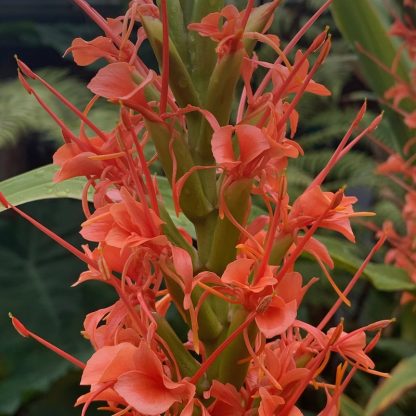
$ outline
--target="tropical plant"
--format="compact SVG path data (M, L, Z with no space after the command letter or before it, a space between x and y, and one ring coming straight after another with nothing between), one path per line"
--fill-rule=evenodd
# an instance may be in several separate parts
M356 370L382 375L367 354L376 344L380 332L367 344L366 331L379 330L391 322L387 319L352 329L335 315L342 303L351 304L347 297L384 239L382 235L363 263L343 253L344 244L312 237L318 228L328 228L354 241L349 219L363 213L353 213L354 197L345 196L342 188L324 193L320 187L335 164L346 160L353 145L379 125L379 116L348 142L364 116L365 104L325 165L289 205L287 186L297 167L287 167L289 159L297 159L302 148L294 141L298 121L297 104L305 92L326 96L330 92L312 78L328 54L331 41L326 30L315 35L305 49L289 59L298 39L330 4L329 0L300 30L282 51L278 37L265 34L278 1L272 1L256 8L251 0L243 11L217 2L161 1L158 8L150 1L133 1L125 16L106 22L83 0L75 0L106 33L90 41L76 38L70 49L78 65L87 65L103 57L107 62L87 86L96 95L82 112L19 59L20 80L28 92L34 95L60 126L65 143L55 154L55 181L86 176L86 182L81 195L85 217L81 233L94 247L75 248L16 207L22 200L44 198L43 183L31 195L16 192L16 180L7 183L9 190L1 203L20 214L88 265L77 281L95 280L109 284L119 298L115 304L89 314L84 323L84 333L96 350L86 364L39 337L13 316L11 321L23 336L33 337L83 370L81 383L91 386L91 392L78 398L85 411L93 401L107 401L106 409L116 414L225 414L300 414L298 400L310 384L324 392L327 400L322 416L358 408L342 394ZM315 279L302 283L311 273L300 274L301 254L314 257L337 296L316 323L296 318L302 299ZM27 78L40 82L82 121L76 134L43 99ZM119 106L119 118L115 127L107 131L87 117L99 96ZM355 274L342 291L326 269L334 265L330 253ZM136 54L145 38L149 41L161 68L160 74L148 69ZM189 331L186 339L180 339L165 316L170 308L180 315ZM252 54L256 41L267 45L278 57L270 63ZM166 178L153 178L148 149L155 150ZM332 351L339 353L343 361L333 373L327 362ZM77 184L71 180L64 191L50 187L51 196L68 196ZM365 272L380 284L380 277L396 269L386 268L381 274L375 265ZM132 42L129 38L137 20L141 26ZM264 216L252 209L253 201L264 207ZM252 75L263 69L267 74L260 82ZM413 290L412 283L399 277L397 281ZM317 57L309 70L308 61L315 52ZM27 190L29 181L20 178L21 187ZM241 91L234 110L234 92ZM168 188L168 198L163 198L163 186ZM323 331L331 321L334 326Z

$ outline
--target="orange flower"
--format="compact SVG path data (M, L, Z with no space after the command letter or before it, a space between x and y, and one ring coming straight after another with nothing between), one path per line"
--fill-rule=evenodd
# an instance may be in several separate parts
M327 210L329 210L325 218L321 220L319 226L339 232L352 242L356 241L352 231L349 218L354 216L363 215L368 215L368 213L354 213L352 206L358 199L355 197L350 197L343 194L339 201L334 201L335 194L331 192L323 192L319 186L315 186L302 194L294 203L289 216L289 228L303 227L311 225ZM333 207L329 206L333 203Z
M144 245L159 250L169 243L166 236L160 234L160 227L162 223L160 219L151 209L136 201L129 193L126 189L122 188L120 194L122 198L122 202L111 203L99 208L93 213L89 219L82 224L81 236L90 241L104 242L110 246L122 249L129 247L135 247Z
M96 388L106 383L112 383L112 390L123 399L127 405L146 415L158 415L168 410L174 403L189 402L195 394L195 386L185 380L174 382L164 373L162 364L155 352L151 350L147 343L143 342L137 347L129 343L124 342L114 346L103 347L94 354L87 363L82 376L81 385L92 385L92 394Z
M81 38L75 38L72 43L71 47L67 49L64 55L70 52L72 52L75 63L80 66L86 66L91 64L101 58L105 58L107 61L112 62L116 61L119 57L119 52L110 38L100 36L90 41L86 41ZM125 60L129 60L127 56Z
M118 62L110 64L99 70L95 76L87 86L93 93L99 96L104 97L114 102L121 102L128 107L140 112L150 119L156 121L160 121L157 115L152 112L146 100L144 90L145 86L152 82L156 75L153 71L149 70L148 75L140 84L136 83L133 78L136 74L134 67L125 62Z
M297 157L298 153L297 147L289 139L279 144L263 130L258 127L246 124L242 124L235 126L228 125L218 128L214 133L212 137L212 149L214 157L218 165L222 168L231 176L235 178L253 178L260 173L271 159L280 159L290 157ZM233 135L234 131L238 147L238 157L234 149Z
M200 23L192 23L187 26L189 30L197 31L201 36L208 37L217 42L219 42L219 47L228 42L231 46L230 52L243 47L241 40L241 36L244 30L244 18L243 20L244 11L240 12L238 10L234 5L226 5L220 12L210 13L202 19Z
M221 278L221 283L226 285L231 291L248 310L257 310L255 321L261 332L268 338L273 337L282 333L293 323L296 318L298 308L303 296L302 282L302 278L300 274L295 272L286 274L278 283L273 274L275 267L266 267L265 273L254 283L251 282L254 260L241 258L234 261L227 266Z

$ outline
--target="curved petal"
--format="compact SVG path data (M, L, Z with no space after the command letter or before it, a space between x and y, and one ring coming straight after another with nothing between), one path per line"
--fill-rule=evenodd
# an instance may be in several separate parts
M267 338L271 338L275 336L279 335L288 329L290 325L292 325L295 320L297 313L297 303L295 300L288 303L285 303L281 297L274 297L270 306L266 311L257 315L255 319L260 330Z

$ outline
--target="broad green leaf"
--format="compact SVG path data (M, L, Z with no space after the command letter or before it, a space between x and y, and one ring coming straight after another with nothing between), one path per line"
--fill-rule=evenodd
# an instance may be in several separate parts
M400 338L384 338L382 337L377 344L377 350L383 352L391 358L395 359L396 357L400 359L410 357L414 355L416 348L415 341L410 341ZM414 315L413 317L413 323L414 321Z
M398 54L398 51L388 33L389 27L380 16L379 12L369 0L334 0L332 7L332 12L339 29L356 51L358 43L370 56L375 58L389 68ZM385 93L395 82L394 78L371 59L358 51L358 55L364 75L368 84L379 97L383 98ZM400 152L404 144L412 135L400 116L386 107L386 114L395 136L390 144ZM405 81L409 81L410 70L406 65L405 61L401 60L398 65L397 74ZM405 109L411 111L410 107Z
M405 270L391 265L370 263L365 269L364 274L373 285L373 286L379 290L390 292L391 291L416 291L416 284L411 281Z
M391 378L385 380L376 390L372 396L365 410L364 416L375 416L384 414L385 410L399 399L408 391L416 387L416 355L412 356L412 357L402 360L393 370L391 374Z
M340 412L341 416L363 416L364 414L364 410L360 406L347 396L342 394L341 399L341 410Z
M0 190L5 196L8 201L14 205L20 205L29 202L46 199L61 198L66 198L81 199L82 192L85 182L85 178L77 178L71 179L58 183L53 183L53 176L58 168L51 164L22 174L0 182ZM184 228L193 236L194 230L191 222L183 215L176 216L173 203L169 184L166 178L162 177L158 177L159 189L164 201L165 206L176 225ZM0 212L5 210L4 206L0 205Z
M75 288L69 287L77 280L79 273L86 269L83 264L30 224L11 211L0 216L0 302L0 415L12 415L25 402L41 392L45 391L73 366L33 340L23 338L14 330L8 317L10 311L32 330L61 348L83 360L87 359L92 351L90 345L80 334L85 315L92 310L107 306L113 302L113 296L109 294L107 286L90 282ZM67 200L55 200L38 202L25 207L25 211L78 247L82 241L78 235L79 225L83 218L79 203ZM70 400L74 401L76 397L72 396Z
M168 182L167 178L163 177L158 177L157 179L160 193L163 199L164 205L176 226L184 228L191 236L195 237L195 230L193 224L182 214L176 216L175 210L172 198L172 194L169 182Z
M387 291L416 291L416 284L412 282L406 272L402 269L390 265L369 263L363 273L363 277L367 278L378 290ZM319 236L319 240L324 243L337 266L353 273L361 266L362 260L357 252L357 248L344 241L340 241L333 237Z
M58 169L56 165L50 165L44 166L0 182L0 193L1 191L12 205L20 205L29 202L46 199L61 198L73 198L80 199L85 182L84 178L76 178L58 183L53 182L53 176ZM0 205L0 212L5 210L4 206Z
M53 176L58 168L51 164L33 170L0 182L0 191L4 194L8 201L14 205L20 205L29 202L46 199L65 198L81 199L82 192L85 182L85 178L77 178L71 179L58 183L53 183ZM168 180L164 177L158 176L157 179L160 192L164 205L176 226L184 228L191 236L195 237L195 231L191 222L182 214L176 217L170 186ZM266 213L263 209L253 204L251 218ZM4 206L0 205L0 212L5 210ZM91 194L89 198L91 201Z

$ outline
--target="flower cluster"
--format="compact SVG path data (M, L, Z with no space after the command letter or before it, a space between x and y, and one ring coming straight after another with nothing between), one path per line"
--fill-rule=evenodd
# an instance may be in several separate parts
M402 210L402 215L405 225L405 234L401 235L395 230L391 221L385 221L384 230L392 247L388 252L385 259L387 263L393 263L406 271L412 281L416 283L416 247L414 237L416 233L416 168L414 164L414 158L413 151L416 144L416 138L412 137L407 141L399 154L388 148L389 155L388 159L378 167L378 172L389 177L405 191L405 195ZM404 122L411 132L416 126L416 111L408 109L410 103L410 108L414 108L416 103L416 92L414 86L416 78L416 71L414 67L409 74L405 74L407 78L398 74L393 65L390 73L394 76L395 84L385 92L385 99L391 101L392 108L403 117ZM390 31L391 35L400 38L402 45L400 54L406 52L413 65L416 59L416 29L405 9L402 18L397 17ZM416 300L415 296L409 293L404 293L401 302L405 303ZM415 8L415 5L410 1L405 1L404 6Z
M241 11L231 4L223 8L220 0L193 2L191 14L175 1L132 0L125 15L105 20L84 0L73 0L102 28L104 35L88 41L76 38L68 50L78 65L89 65L99 60L103 65L87 86L94 96L82 112L18 59L20 81L60 125L65 143L54 155L54 163L59 166L55 182L79 176L87 178L82 203L86 219L81 225L81 236L90 243L79 251L48 230L42 229L89 265L76 284L95 279L113 287L119 299L113 305L86 315L83 332L95 351L85 364L52 346L11 318L21 335L34 337L83 369L81 383L91 389L77 401L85 413L92 402L105 402L102 408L116 415L263 415L302 415L297 403L307 386L323 389L328 401L320 416L339 414L339 399L356 370L379 374L368 355L388 321L378 322L348 333L332 319L342 303L349 304L348 295L369 260L385 239L381 238L343 292L327 271L334 266L327 249L314 235L319 228L331 229L354 242L350 218L369 214L353 212L354 197L344 195L344 191L326 192L320 189L329 171L359 139L379 125L379 117L350 141L365 113L365 104L324 169L296 201L288 200L286 169L290 159L299 157L303 151L295 139L299 115L295 108L304 93L327 95L331 92L312 79L329 52L331 41L326 30L319 34L305 51L294 51L298 41L332 1L328 1L284 48L276 35L267 34L279 1L274 0L255 8L252 0ZM296 260L305 251L315 258L337 293L339 298L320 322L313 325L296 319L303 298L316 279L295 271ZM41 82L80 119L81 127L75 134L43 101L27 78ZM103 131L88 119L88 111L102 98L118 108L120 118L111 132ZM193 227L186 230L176 225L161 196L160 183L168 180L177 215L185 216ZM187 341L180 340L165 317L173 304L189 329ZM138 52L144 41L149 42L162 70L158 73L146 67ZM321 376L333 352L343 358L331 383ZM275 62L263 62L253 50L257 42L275 51ZM261 201L265 214L252 218L253 197ZM157 158L166 178L156 178L151 167ZM258 86L251 81L257 70L265 74ZM368 343L366 331L379 331ZM87 201L92 192L92 207ZM294 52L293 63L288 57Z

